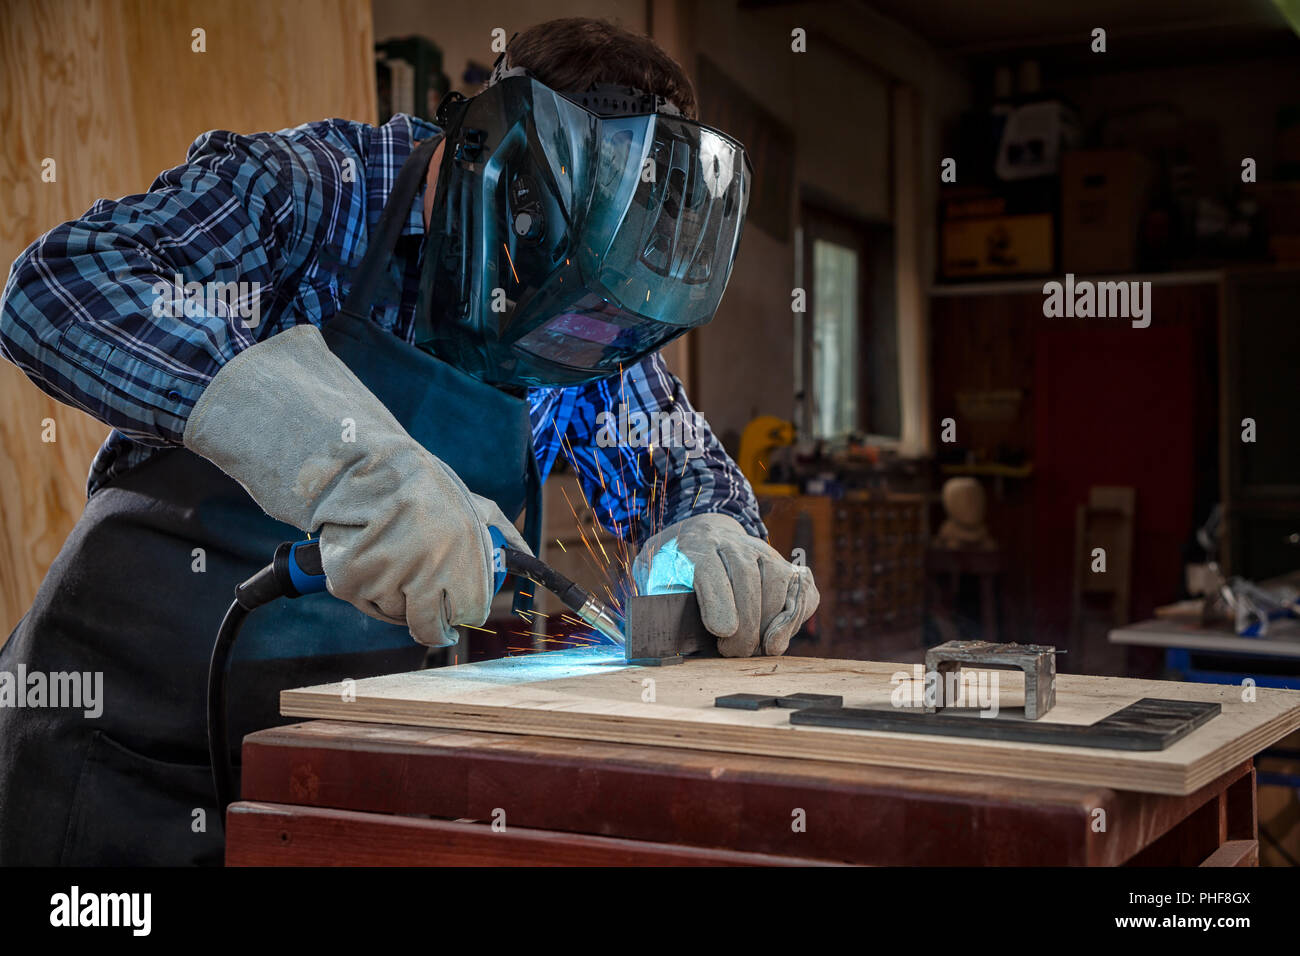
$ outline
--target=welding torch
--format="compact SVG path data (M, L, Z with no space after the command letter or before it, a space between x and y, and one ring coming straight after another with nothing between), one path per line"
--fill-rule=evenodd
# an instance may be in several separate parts
M221 623L210 661L207 695L209 753L217 799L224 827L224 811L233 798L233 768L228 747L226 677L234 642L249 612L280 597L294 598L327 591L319 540L312 539L278 545L271 563L237 586L234 598ZM624 622L620 615L576 583L532 555L507 546L505 537L496 527L489 527L493 550L494 593L498 592L508 574L516 574L552 592L582 621L618 645L624 645Z
M625 625L622 617L579 585L532 555L507 546L503 535L494 527L489 527L494 547L494 587L499 590L507 573L525 578L553 593L582 621L618 645L625 644Z

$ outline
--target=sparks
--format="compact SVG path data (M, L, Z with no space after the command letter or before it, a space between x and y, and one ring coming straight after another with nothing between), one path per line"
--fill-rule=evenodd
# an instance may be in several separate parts
M506 254L513 275L517 286L520 284L507 244L503 242L503 248Z

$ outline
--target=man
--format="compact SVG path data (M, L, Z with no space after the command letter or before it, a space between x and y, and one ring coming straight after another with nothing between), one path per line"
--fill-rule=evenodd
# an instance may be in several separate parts
M561 454L573 460L599 521L640 548L639 570L669 541L686 561L705 621L725 655L780 654L819 601L811 576L769 548L751 490L656 353L664 343L711 318L731 270L747 200L749 171L740 144L691 120L695 101L686 75L651 41L596 20L546 22L513 38L483 93L444 104L437 126L400 114L379 128L334 119L272 134L207 133L145 194L104 202L39 239L15 262L4 293L0 345L41 389L115 426L91 467L87 508L0 657L0 671L103 673L102 717L56 708L0 709L0 863L218 863L221 844L205 747L205 674L217 624L236 584L267 563L276 543L318 532L329 594L272 603L249 616L230 671L231 750L248 731L276 723L279 689L419 667L426 649L457 642L456 625L483 625L493 593L491 527L519 548L536 547L539 485ZM692 423L692 440L650 450L598 441L597 419L623 405L632 413L674 413ZM527 544L511 522L528 503Z

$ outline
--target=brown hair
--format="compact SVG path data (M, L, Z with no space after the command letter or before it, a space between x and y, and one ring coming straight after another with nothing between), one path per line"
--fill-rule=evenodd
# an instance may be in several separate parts
M547 86L563 92L583 92L595 82L629 86L670 100L688 117L695 118L696 102L692 84L682 68L652 38L631 32L602 19L574 17L551 20L534 26L514 36L507 45L506 66L525 68Z

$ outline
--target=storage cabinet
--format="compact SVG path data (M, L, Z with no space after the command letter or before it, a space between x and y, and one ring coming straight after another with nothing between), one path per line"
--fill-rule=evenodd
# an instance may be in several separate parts
M924 607L924 555L927 536L924 501L921 495L891 495L868 498L805 496L763 498L761 503L772 546L791 560L804 560L813 570L822 601L808 631L815 637L813 653L826 654L833 645L836 655L859 656L852 653L881 636L919 627Z

